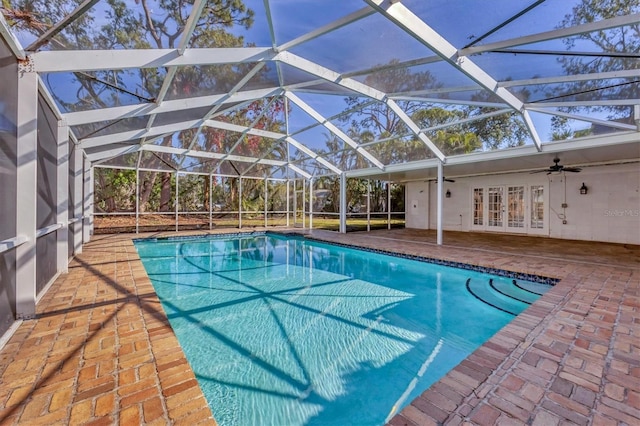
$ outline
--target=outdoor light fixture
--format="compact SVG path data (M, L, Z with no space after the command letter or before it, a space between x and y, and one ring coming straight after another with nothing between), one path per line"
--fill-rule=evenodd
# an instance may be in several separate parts
M584 183L583 181L582 185L579 190L580 190L580 194L583 195L587 194L588 190L588 189Z
M448 188L445 194L446 198L451 198L451 193L449 189Z

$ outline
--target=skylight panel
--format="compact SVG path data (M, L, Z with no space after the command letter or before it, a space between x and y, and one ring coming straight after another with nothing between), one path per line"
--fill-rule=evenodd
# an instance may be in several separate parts
M329 24L349 14L361 9L365 6L363 2L359 0L324 0L319 2L315 1L280 0L269 0L277 44L280 45L311 32L318 28Z
M122 70L114 71L107 70L98 72L50 73L42 74L42 80L51 93L56 104L62 112L70 112L92 110L118 106L150 103L154 101L162 81L164 70Z
M291 52L304 58L318 63L336 72L343 73L369 68L377 65L389 63L394 60L403 61L420 58L432 53L429 49L399 28L387 18L378 14L374 14L365 18L292 48Z
M531 0L475 0L471 3L467 0L429 1L417 0L403 0L403 4L410 10L446 39L450 43L459 48L465 46L498 25L507 20L532 4ZM529 32L533 26L528 25L523 27Z

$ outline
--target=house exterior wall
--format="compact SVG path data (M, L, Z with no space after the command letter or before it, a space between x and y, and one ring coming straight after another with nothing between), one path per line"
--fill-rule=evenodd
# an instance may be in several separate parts
M515 232L531 235L538 235L556 238L619 243L640 244L640 162L624 164L604 165L584 167L580 173L547 174L515 173L459 178L454 183L445 182L444 191L450 190L451 198L444 198L443 213L443 230ZM499 186L509 187L521 185L528 189L536 185L542 186L545 192L544 217L544 229L531 229L528 225L523 229L490 229L473 226L473 188ZM406 228L436 229L436 182L430 181L407 182L407 203ZM583 182L588 188L587 195L581 195L579 190ZM529 224L531 219L528 210L525 223ZM530 201L528 192L526 201Z

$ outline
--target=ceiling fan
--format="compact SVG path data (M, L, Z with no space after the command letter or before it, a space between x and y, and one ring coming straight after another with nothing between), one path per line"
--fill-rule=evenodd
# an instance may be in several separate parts
M455 181L454 179L450 179L450 178L443 177L443 179L445 182L449 182L454 183ZM429 179L428 182L437 182L437 178L433 178L435 179Z
M571 172L576 173L581 171L581 168L577 167L566 167L560 164L560 159L557 157L553 159L554 164L547 169L540 170L531 172L532 173L538 173L547 172L547 174L565 172Z

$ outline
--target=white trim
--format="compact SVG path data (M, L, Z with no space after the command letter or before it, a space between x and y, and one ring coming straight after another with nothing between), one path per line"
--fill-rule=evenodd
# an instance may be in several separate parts
M19 328L22 324L24 320L18 319L17 318L5 332L4 334L0 335L0 349L1 351L4 347ZM2 14L0 14L0 19L2 16Z
M554 30L539 33L497 42L462 49L458 51L458 56L466 56L478 53L529 44L561 38L569 37L590 32L599 31L611 28L620 27L626 25L632 25L640 22L640 14L631 14L633 15L620 16L595 22Z
M182 55L178 49L132 49L110 50L70 50L40 51L30 55L34 60L35 71L41 73L109 70L136 69L199 65L230 64L259 62L272 60L276 54L271 48L245 47L242 48L200 48L186 49Z
M386 98L386 94L378 90L350 78L345 78L338 73L325 67L296 55L289 52L280 52L274 59L285 63L322 79L363 95L377 100L382 101Z
M169 147L160 145L154 145L146 144L139 149L142 151L146 151L167 153L179 155L185 155L193 157L216 159L220 159L224 158L230 161L246 162L251 163L255 162L255 158L242 156L202 151L197 151L180 148ZM286 165L288 162L277 160L264 159L259 160L259 164L263 164L280 167ZM194 173L197 174L203 174L207 175L210 173ZM119 169L124 167L115 167ZM180 171L181 174L186 172Z
M26 60L26 54L22 46L11 30L2 13L0 13L0 36L4 39L14 56L19 60Z
M0 254L5 252L13 249L28 241L29 241L28 237L22 235L0 241Z
M290 163L287 166L293 171L298 174L306 178L307 179L311 179L312 176L308 173L304 171L298 167Z
M598 124L603 126L625 130L638 131L637 126L608 120L603 120L569 113L565 113L560 111L550 111L543 108L527 108L528 111L533 112L550 115L558 116L576 120Z
M384 165L374 156L362 148L348 136L318 112L301 99L291 92L285 92L285 96L299 107L306 113L344 142L354 148L357 152L374 165L381 170L384 170Z
M270 88L237 92L231 96L224 94L220 94L172 100L166 100L159 105L152 103L147 103L67 113L63 114L63 117L69 126L105 121L117 120L120 119L192 109L215 105L248 101L259 99L265 97L272 96L282 93L282 89L275 87Z
M74 10L63 18L63 19L47 29L38 39L24 49L28 51L33 51L45 44L62 31L82 14L92 8L99 0L86 0Z
M63 228L63 224L61 223L57 223L38 229L36 232L36 239L45 236L54 232L58 230L59 229Z

